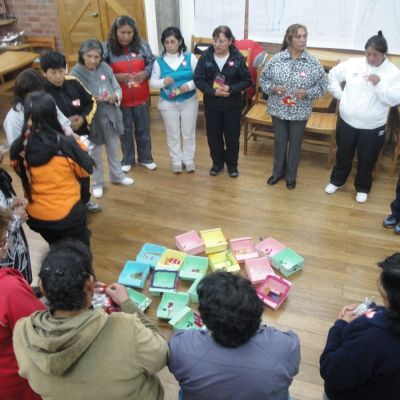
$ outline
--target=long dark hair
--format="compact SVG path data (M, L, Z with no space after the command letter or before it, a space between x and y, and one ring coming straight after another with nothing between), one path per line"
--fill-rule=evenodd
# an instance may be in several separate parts
M297 23L289 26L286 31L280 51L283 51L290 47L293 38L297 33L300 28L304 29L306 33L308 32L306 27L301 24Z
M231 30L228 26L222 25L221 25L214 29L214 30L212 34L212 38L217 40L220 34L224 34L225 36L228 40L232 40L231 46L235 47L235 38Z
M124 51L124 47L119 44L117 37L117 30L123 26L127 25L131 27L133 31L133 37L132 41L128 46L128 52L138 52L140 48L141 40L137 26L136 21L132 18L128 16L124 15L115 19L111 26L108 38L108 44L110 48L112 54L117 55L117 56L122 55Z
M181 32L179 28L175 27L167 27L162 33L161 38L161 42L163 45L164 49L163 54L167 53L166 52L166 49L164 43L166 39L167 38L171 36L172 36L179 41L181 41L181 43L178 50L179 53L185 53L187 49L184 39Z
M383 35L382 31L378 31L378 34L373 36L368 39L365 45L365 49L366 51L368 47L372 47L375 50L383 54L387 54L388 50L388 47L387 42L384 36Z
M391 328L396 334L400 335L400 263L394 264L388 264L384 266L381 274L379 279L381 288L384 290L387 300L388 317L391 323Z

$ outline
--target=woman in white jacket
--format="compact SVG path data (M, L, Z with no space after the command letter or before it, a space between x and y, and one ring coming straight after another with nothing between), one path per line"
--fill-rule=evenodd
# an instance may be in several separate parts
M339 110L340 116L336 136L337 147L336 163L332 171L330 181L324 190L328 194L332 194L343 187L351 171L354 154L356 150L358 159L357 172L354 184L357 193L356 201L360 203L366 202L372 185L372 170L382 148L385 138L385 129L389 108L400 103L400 70L385 57L388 49L386 40L380 30L378 34L368 39L365 46L365 58L353 58L339 64L330 71L328 89L340 102ZM345 82L344 88L340 85Z

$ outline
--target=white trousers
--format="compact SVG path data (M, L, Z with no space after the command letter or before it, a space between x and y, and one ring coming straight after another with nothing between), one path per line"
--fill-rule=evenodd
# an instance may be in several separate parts
M198 108L198 101L196 95L182 102L171 102L161 99L158 104L158 109L160 110L164 123L167 135L167 141L169 149L169 153L173 164L189 163L194 161L195 145L195 136Z

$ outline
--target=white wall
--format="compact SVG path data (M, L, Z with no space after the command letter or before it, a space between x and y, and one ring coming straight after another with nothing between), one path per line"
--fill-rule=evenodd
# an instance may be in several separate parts
M147 35L149 44L153 52L156 54L158 53L159 44L158 41L158 36L156 19L155 0L145 0L146 21L147 29Z

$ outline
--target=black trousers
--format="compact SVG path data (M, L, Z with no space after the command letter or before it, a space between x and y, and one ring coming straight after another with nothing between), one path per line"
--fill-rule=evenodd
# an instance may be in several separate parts
M61 231L58 231L42 229L39 233L44 239L50 245L61 240L69 238L76 239L81 241L89 247L90 247L90 239L91 233L86 224L79 227L72 228Z
M85 177L81 178L78 178L81 188L81 200L83 204L87 204L90 200L91 195L90 188L90 177Z
M214 103L210 105L206 104L205 109L206 127L208 143L210 150L210 155L214 165L218 167L223 167L226 162L227 167L236 167L238 164L240 131L241 111L241 104L234 108L226 107L222 99L219 105Z
M356 149L358 162L356 176L354 184L357 192L369 193L372 185L372 171L384 143L385 137L385 125L379 127L374 129L356 129L348 124L340 118L336 134L336 142L338 147L336 155L336 163L331 174L330 182L336 186L343 186L351 172L353 159Z
M396 188L396 196L394 200L392 201L391 206L391 211L394 218L398 221L400 221L400 174L399 176Z

